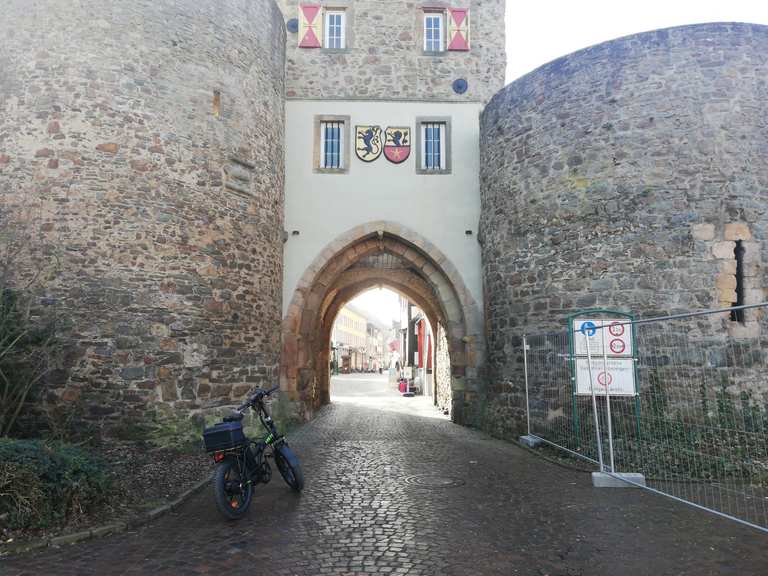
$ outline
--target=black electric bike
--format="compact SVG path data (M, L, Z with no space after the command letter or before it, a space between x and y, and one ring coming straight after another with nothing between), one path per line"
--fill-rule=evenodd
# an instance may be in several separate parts
M232 520L242 517L246 512L251 502L255 484L268 483L271 479L271 468L267 459L272 458L286 483L296 492L300 492L304 485L304 477L297 458L285 439L278 431L264 403L264 399L280 387L276 386L268 390L258 389L235 412L212 427L204 429L203 438L206 451L212 454L216 467L213 480L214 495L217 507L226 518ZM248 407L255 411L267 432L265 437L256 441L248 439L243 432L242 420Z

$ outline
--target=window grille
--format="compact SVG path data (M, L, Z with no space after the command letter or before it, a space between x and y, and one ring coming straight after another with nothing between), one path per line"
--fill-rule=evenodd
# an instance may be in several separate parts
M342 169L342 164L341 155L343 131L342 132L343 122L321 122L321 144L320 167L328 169Z
M423 132L424 154L422 166L425 170L445 170L445 123L423 123L422 128Z

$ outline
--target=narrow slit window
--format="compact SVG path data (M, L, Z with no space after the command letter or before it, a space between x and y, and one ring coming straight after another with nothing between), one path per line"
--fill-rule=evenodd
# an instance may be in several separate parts
M744 259L745 249L741 240L737 240L734 251L734 255L736 262L736 301L731 305L736 306L742 306L745 304L744 271ZM731 310L731 320L743 324L745 321L744 309Z
M220 117L221 111L221 94L220 90L214 90L213 95L212 112L215 117Z

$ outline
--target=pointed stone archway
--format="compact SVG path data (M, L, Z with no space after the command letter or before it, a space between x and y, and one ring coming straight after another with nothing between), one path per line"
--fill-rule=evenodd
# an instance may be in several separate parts
M281 369L281 387L294 400L299 402L305 417L310 418L317 409L330 401L329 343L333 323L340 308L359 293L377 286L387 287L403 295L423 310L435 331L437 356L449 363L438 376L438 394L442 390L441 403L447 403L453 421L464 423L465 406L480 389L485 353L481 312L454 266L438 248L414 231L392 222L378 221L354 228L341 236L325 247L299 280L283 321Z

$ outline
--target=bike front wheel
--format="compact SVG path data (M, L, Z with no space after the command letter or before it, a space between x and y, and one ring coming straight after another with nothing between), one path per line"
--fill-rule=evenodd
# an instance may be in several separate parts
M252 484L242 477L239 465L235 460L227 459L217 465L214 476L214 495L217 508L227 519L232 520L238 519L245 514L252 500L253 489Z
M274 459L277 467L286 483L296 492L301 492L304 486L304 476L297 457L287 444L284 443L274 449Z

